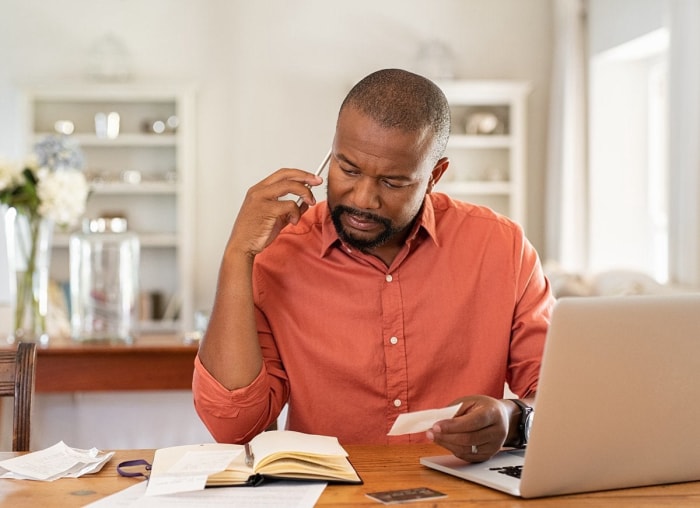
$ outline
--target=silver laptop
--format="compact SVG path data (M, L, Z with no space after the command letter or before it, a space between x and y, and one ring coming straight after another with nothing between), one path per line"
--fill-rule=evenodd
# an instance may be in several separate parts
M471 465L450 455L420 458L422 465L517 496L526 498L700 480L700 440L697 435L700 418L700 294L686 295L563 298L555 306L544 353L532 430L527 450L502 451L487 462Z

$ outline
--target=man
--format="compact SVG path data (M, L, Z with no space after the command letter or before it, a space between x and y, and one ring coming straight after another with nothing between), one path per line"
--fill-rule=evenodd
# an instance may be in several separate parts
M380 443L434 441L468 461L486 460L504 445L522 445L521 414L533 404L546 330L553 301L536 253L517 225L485 208L455 201L432 190L450 164L444 154L450 127L449 106L441 90L428 79L402 70L390 69L372 73L353 87L340 108L328 174L327 202L316 203L310 188L324 181L308 172L289 168L279 170L249 189L225 248L212 315L196 361L193 389L198 414L218 441L243 443L267 427L288 402L288 429L337 436L342 443ZM398 414L444 406L462 401L456 417L436 423L428 432L388 438L387 434ZM505 382L526 404L501 399ZM302 204L278 199L289 194L300 196Z

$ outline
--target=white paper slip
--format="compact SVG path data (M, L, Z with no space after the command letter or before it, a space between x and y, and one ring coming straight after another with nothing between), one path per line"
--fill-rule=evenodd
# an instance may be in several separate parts
M239 450L225 450L219 451L205 450L203 451L190 451L186 453L174 464L169 468L168 473L172 473L185 474L189 473L210 475L225 470L228 466L243 451Z
M462 403L444 408L425 410L401 414L397 418L388 434L392 436L422 432L429 430L435 422L446 419L450 419L456 415Z
M225 450L221 451L204 450L186 452L165 474L152 474L150 478L146 492L147 496L165 495L191 491L204 490L209 475L223 471L243 450Z
M257 487L208 488L200 491L190 492L182 492L177 494L158 496L145 496L146 485L144 481L90 504L85 508L220 508L229 508L234 506L238 508L277 508L281 506L288 508L311 508L316 504L327 483L309 482L294 482L280 481Z

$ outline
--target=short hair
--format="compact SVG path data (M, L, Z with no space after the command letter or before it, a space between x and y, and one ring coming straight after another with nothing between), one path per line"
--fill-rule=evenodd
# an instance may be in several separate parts
M435 163L443 156L449 139L451 121L449 104L442 90L434 83L425 77L400 69L383 69L370 74L357 83L350 91L341 105L339 114L347 107L352 107L362 112L382 126L388 128L397 128L410 133L428 127L433 130L434 140L432 154Z

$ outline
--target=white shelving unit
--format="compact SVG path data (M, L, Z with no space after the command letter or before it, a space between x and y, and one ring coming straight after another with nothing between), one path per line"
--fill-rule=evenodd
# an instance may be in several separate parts
M137 233L141 244L140 288L143 294L158 294L168 315L141 320L141 332L178 332L192 329L193 315L193 237L195 157L194 122L195 95L192 86L165 85L76 83L45 86L28 86L22 92L28 149L45 134L56 134L54 126L57 121L70 121L75 126L71 137L79 143L86 160L85 170L91 189L85 217L92 218L107 215L126 216L130 230ZM55 232L50 276L60 283L69 279L68 232ZM119 113L119 134L113 138L98 136L95 121L96 113ZM144 125L176 116L178 125L159 134L145 129Z
M450 104L452 116L452 131L447 151L451 163L448 171L436 187L437 191L444 192L458 199L488 206L525 226L526 120L526 101L531 87L524 81L498 80L451 80L438 82Z

